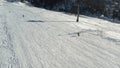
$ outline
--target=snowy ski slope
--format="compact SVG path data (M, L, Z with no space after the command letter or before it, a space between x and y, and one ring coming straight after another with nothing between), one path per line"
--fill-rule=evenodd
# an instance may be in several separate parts
M81 15L80 17L80 21L79 23L75 23L76 17L72 15L68 15L63 13L51 11L39 8L31 7L21 3L9 3L4 1L0 1L0 68L120 68L120 24L114 23L108 21L90 17L85 16ZM77 36L78 31L80 34L80 36Z

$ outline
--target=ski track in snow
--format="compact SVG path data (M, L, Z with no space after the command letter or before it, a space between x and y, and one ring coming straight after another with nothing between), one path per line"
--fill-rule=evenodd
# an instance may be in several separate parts
M1 59L0 64L0 68L19 68L18 65L19 65L16 57L15 54L13 47L11 35L9 34L6 22L8 22L6 20L6 16L4 16L0 15L0 44L1 42L0 47L0 61Z
M79 24L73 21L77 18L72 15L68 15L58 12L51 11L39 8L31 7L24 5L21 3L14 3L2 2L1 0L0 5L0 56L0 68L120 68L120 28L120 24L113 23L103 20L95 18L84 16L81 15ZM80 36L77 36L78 32L80 33Z

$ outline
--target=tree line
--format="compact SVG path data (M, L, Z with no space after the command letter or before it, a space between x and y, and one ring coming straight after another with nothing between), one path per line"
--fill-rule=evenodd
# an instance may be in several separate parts
M115 19L115 18L120 20L120 0L26 0L30 2L35 6L37 7L41 7L52 10L63 11L72 13L76 14L77 12L77 4L81 5L80 6L79 9L81 14L83 14L90 15L90 14L99 16L103 15L107 17ZM22 2L25 0L21 0Z

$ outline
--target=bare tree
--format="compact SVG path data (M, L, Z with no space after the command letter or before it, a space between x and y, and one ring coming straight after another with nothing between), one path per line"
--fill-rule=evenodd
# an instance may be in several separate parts
M79 7L79 3L77 6L77 18L76 22L79 22L79 14L80 16Z
M79 9L80 7L79 2L80 4L79 0L77 0L77 18L76 22L79 22L79 16L80 14Z

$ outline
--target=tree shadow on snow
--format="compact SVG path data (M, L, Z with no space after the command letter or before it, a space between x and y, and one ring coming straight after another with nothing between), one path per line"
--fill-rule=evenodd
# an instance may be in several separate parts
M26 22L43 22L45 21L39 20L29 20Z
M36 20L29 20L26 22L77 22L75 21L61 21L63 20L59 21L48 21Z
M77 37L82 36L80 35L86 33L90 34L99 35L103 34L102 31L98 30L86 29L82 29L82 30L75 32L73 32L65 34L60 34L57 36L68 36L73 37Z
M80 36L80 32L73 32L73 33L61 34L57 35L60 36L65 36L76 37ZM79 34L79 35L78 36L78 34Z
M74 21L44 21L47 22L76 22Z

